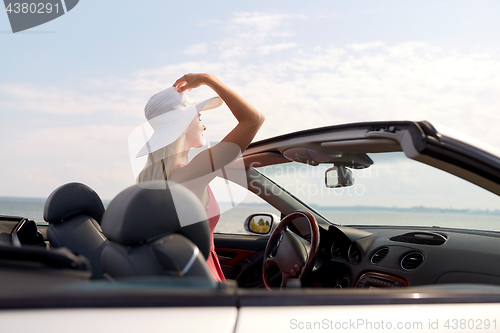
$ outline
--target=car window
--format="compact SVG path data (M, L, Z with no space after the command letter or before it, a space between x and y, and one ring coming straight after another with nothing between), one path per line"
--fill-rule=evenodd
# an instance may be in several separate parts
M259 213L270 213L276 215L278 219L281 214L280 212L268 203L250 191L231 182L231 191L238 191L237 196L239 200L233 204L226 195L227 191L226 185L222 179L217 178L209 184L210 185L220 207L221 213L220 218L215 230L215 233L233 234L248 234L244 228L244 222L249 215Z
M345 225L398 225L431 226L500 231L500 200L498 196L460 178L435 168L407 158L402 152L392 153L368 154L375 164L366 169L352 170L355 180L353 186L340 188L328 188L324 185L325 179L325 171L333 166L326 164L315 166L294 162L278 165L255 168L261 172L319 212L333 223Z

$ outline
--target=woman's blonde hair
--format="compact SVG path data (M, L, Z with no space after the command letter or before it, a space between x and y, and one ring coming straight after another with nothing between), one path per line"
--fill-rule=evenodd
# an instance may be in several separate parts
M148 159L144 168L139 174L137 178L137 183L154 180L167 180L171 172L176 165L183 152L185 144L185 136L183 133L177 140L163 148L149 154Z

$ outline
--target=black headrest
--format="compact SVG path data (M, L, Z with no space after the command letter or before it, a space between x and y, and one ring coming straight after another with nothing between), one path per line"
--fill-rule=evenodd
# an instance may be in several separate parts
M167 187L164 181L153 181L142 183L129 187L117 195L110 203L103 217L102 224L103 233L110 240L125 246L132 246L155 240L159 237L175 232L184 235L197 245L202 254L207 258L210 250L210 232L205 210L199 199L192 192L181 185L172 183Z
M93 218L100 224L105 208L100 198L95 191L83 184L79 183L69 183L59 187L50 194L45 203L44 210L44 220L55 224L60 223L68 217L79 214L87 215Z

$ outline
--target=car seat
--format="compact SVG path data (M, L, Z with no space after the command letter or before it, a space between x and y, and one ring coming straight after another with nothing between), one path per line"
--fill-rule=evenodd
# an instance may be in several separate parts
M103 217L102 226L104 234L110 241L103 252L101 262L104 273L111 277L168 276L179 277L184 276L214 280L206 262L210 248L210 232L205 210L197 197L190 191L181 185L173 184L167 187L164 181L152 181L138 184L127 188L111 201Z
M104 206L99 196L92 189L85 185L80 183L69 183L61 186L52 192L45 202L44 211L44 220L48 222L47 236L51 246L56 248L65 247L78 254L80 254L87 258L90 262L92 270L92 278L98 278L102 277L102 270L100 264L101 255L104 248L108 241L103 234L99 223L101 220L105 210Z

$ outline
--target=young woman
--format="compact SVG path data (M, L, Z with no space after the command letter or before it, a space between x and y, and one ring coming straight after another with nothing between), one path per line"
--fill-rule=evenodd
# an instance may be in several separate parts
M214 247L213 233L219 219L220 212L219 207L208 184L214 178L214 172L233 161L236 156L247 148L264 122L264 116L240 96L212 75L206 74L186 74L180 78L169 88L152 96L145 108L145 115L154 130L153 135L139 153L137 157L148 155L148 161L138 177L138 182L163 179L177 183L186 184L198 197L204 206L208 215L211 234L211 249L207 263L216 281L225 281ZM190 148L202 147L204 143L203 132L207 129L201 122L201 111L212 109L221 105L223 100L239 123L224 137L220 143L198 154L192 161L188 162L188 153ZM201 102L195 102L188 98L183 92L205 85L216 91L218 96Z

